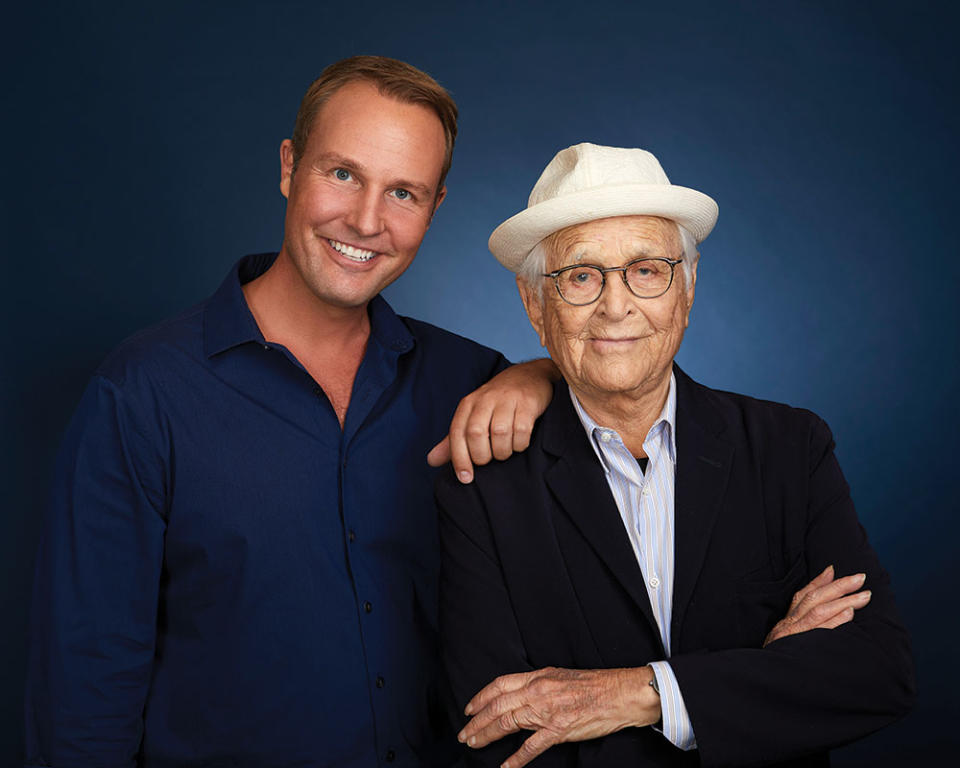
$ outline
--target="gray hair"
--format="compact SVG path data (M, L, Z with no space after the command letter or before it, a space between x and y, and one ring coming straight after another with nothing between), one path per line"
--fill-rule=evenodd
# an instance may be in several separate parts
M534 288L539 298L543 299L543 275L546 269L548 243L551 239L552 235L538 242L526 257L517 273L528 285ZM699 255L695 238L684 226L674 221L681 242L682 250L681 256L685 288L689 286L693 278L693 270L698 261Z

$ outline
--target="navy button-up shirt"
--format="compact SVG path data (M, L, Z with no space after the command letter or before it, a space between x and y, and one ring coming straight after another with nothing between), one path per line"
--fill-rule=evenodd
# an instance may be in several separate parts
M370 303L371 337L357 375L343 429L325 395L287 349L264 340L244 300L240 285L267 270L273 254L242 259L214 296L196 308L127 340L99 367L68 429L57 463L50 512L38 555L27 691L27 761L29 765L112 766L309 766L444 765L454 760L458 749L436 702L442 685L436 665L438 542L431 471L424 455L445 434L458 400L507 365L502 355L453 334L395 314L379 296Z

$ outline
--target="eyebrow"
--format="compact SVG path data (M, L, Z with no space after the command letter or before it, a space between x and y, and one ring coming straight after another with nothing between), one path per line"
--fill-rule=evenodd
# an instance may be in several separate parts
M352 159L334 152L320 153L315 162L331 163L350 171L354 171L364 175L368 170L364 164ZM390 188L404 188L418 192L425 197L433 195L435 190L431 187L422 183L398 178L387 183Z
M644 244L638 247L629 249L633 254L627 259L630 261L645 258L658 258L656 251ZM573 259L572 264L578 264L584 261L588 256L589 248L579 244L570 249L573 255Z

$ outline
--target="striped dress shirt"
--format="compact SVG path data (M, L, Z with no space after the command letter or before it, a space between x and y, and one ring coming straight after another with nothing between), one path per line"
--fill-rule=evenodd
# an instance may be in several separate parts
M660 415L645 437L643 449L648 458L646 472L642 471L636 459L627 449L616 431L596 424L585 411L571 389L571 400L604 470L606 479L618 508L627 534L638 562L667 657L671 655L671 623L674 570L674 491L676 451L676 382L671 373L668 396ZM662 733L672 744L684 750L696 748L696 740L678 683L668 660L651 662L661 695Z

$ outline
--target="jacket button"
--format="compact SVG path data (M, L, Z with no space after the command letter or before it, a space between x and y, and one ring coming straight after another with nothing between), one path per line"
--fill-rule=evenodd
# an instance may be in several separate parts
M388 750L385 757L387 762L392 762L395 760L396 756L395 752L392 750Z
M385 686L385 681L383 677L379 675L376 679L375 683L377 688L381 689Z
M372 612L372 604L370 601L366 601L365 603L364 601L363 607L366 613L368 613Z

